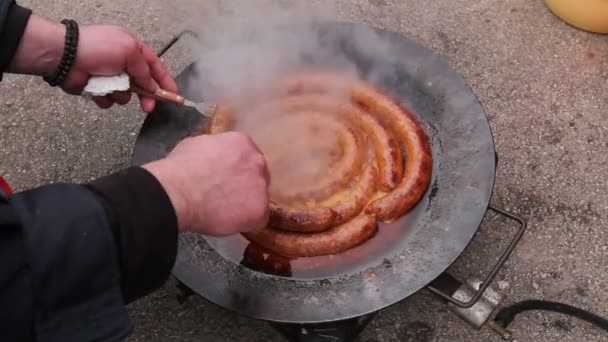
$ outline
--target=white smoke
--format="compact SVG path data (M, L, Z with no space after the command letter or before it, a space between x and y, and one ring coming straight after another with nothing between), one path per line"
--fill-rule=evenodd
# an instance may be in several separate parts
M200 35L193 49L198 75L188 84L189 92L197 92L200 98L212 103L242 89L245 85L262 88L276 78L306 69L311 62L330 67L334 71L356 73L357 69L352 56L340 46L333 35L320 34L319 21L337 21L339 17L330 5L319 5L319 2L304 1L249 0L190 1L186 8L193 18L187 27ZM390 75L398 54L390 43L370 28L362 25L344 26L342 34L349 36L349 45L365 59L367 70L366 79L374 82L383 75ZM279 173L291 176L298 172L314 171L303 169L309 166L319 167L317 161L322 158L317 151L299 152L297 161L288 163L288 167L282 166L280 170L271 170L273 177ZM306 133L295 128L291 130L284 128L280 130L269 130L276 144L283 144L297 140L311 139ZM249 121L253 120L251 107L246 104L234 106L236 119L246 117ZM268 127L260 128L259 132L247 132L259 137L262 131L269 132ZM273 142L264 137L264 146L272 146ZM203 12L204 18L196 20ZM280 27L295 28L286 30ZM269 124L262 121L261 125Z
M313 61L343 72L353 72L357 69L352 60L352 56L347 55L330 36L319 34L318 22L339 20L339 16L328 1L324 5L313 1L245 0L191 1L182 9L192 13L193 17L187 26L199 35L199 42L193 46L194 57L200 67L198 71L199 77L193 80L190 89L196 89L207 99L212 101L246 84L261 85L289 72L293 72ZM391 71L386 69L396 57L392 45L369 28L362 26L348 27L351 46L363 53L372 70L367 77L374 82L378 74L384 74ZM297 27L297 30L275 29L282 26L289 27ZM204 19L196 20L197 14L204 13Z

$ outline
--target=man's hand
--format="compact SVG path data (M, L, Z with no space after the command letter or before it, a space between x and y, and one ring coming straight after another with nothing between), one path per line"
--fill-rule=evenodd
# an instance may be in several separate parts
M156 89L157 85L164 89L174 92L178 91L176 84L162 61L151 48L146 45L127 29L116 26L82 26L80 30L78 50L75 62L65 81L61 86L63 90L70 94L80 94L91 76L114 76L124 72L130 75L133 82L145 90L152 92ZM62 57L64 46L65 28L62 24L53 22L33 14L29 21L24 34L10 68L11 72L46 76L52 74L57 67ZM94 99L97 105L103 108L108 108L115 103L122 104L128 103L131 98L131 92L121 92ZM144 96L141 100L141 106L144 111L149 112L153 110L155 103L154 99Z
M269 217L269 174L264 157L252 140L245 134L233 132L214 135L206 135L186 139L177 145L167 158L143 166L157 178L168 194L176 212L180 231L190 231L218 236L222 236L261 229L267 225Z
M173 92L178 92L177 86L167 69L165 65L152 49L139 40L136 35L124 28L115 26L85 26L80 29L80 37L78 50L75 62L62 87L67 92L73 94L80 94L91 76L113 76L125 72L130 75L133 82L143 89L153 93L156 89L158 84L161 88ZM119 92L104 97L96 98L95 102L102 108L108 108L115 103L123 105L129 102L131 98L131 92ZM149 112L153 110L155 103L153 98L145 97L140 99L143 111Z

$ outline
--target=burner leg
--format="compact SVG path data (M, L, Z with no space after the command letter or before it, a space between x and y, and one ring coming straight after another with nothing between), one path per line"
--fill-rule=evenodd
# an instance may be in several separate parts
M501 303L505 297L496 291L492 287L488 287L478 301L470 308L462 308L450 303L447 304L449 309L463 320L476 329L481 329L484 324L488 321L495 310ZM482 283L482 279L472 278L468 278L462 285L453 295L454 298L464 301L471 299L479 289Z
M288 324L272 323L272 326L287 338L291 342L350 342L354 341L370 322L375 317L376 313L372 313L360 317L343 321L317 324Z
M448 301L444 300L451 311L463 320L476 329L480 329L488 321L495 310L500 304L504 298L502 295L490 287L488 287L477 301L470 307L460 307ZM469 278L463 283L447 273L442 273L432 284L433 287L438 289L455 299L462 301L467 301L472 298L482 285L482 280L475 278Z
M526 221L506 211L489 205L488 210L509 220L517 223L518 229L516 234L511 240L505 251L501 255L488 274L482 279L470 279L464 285L455 287L451 285L446 289L441 289L447 284L454 283L455 279L447 274L441 275L431 284L427 286L429 290L456 307L463 309L469 309L475 306L478 301L483 298L486 291L521 239L527 227ZM495 293L488 293L485 298L491 301L495 301L499 296ZM474 289L473 295L469 298L468 294L470 289ZM461 300L464 298L468 299L465 301ZM457 294L459 298L455 298Z

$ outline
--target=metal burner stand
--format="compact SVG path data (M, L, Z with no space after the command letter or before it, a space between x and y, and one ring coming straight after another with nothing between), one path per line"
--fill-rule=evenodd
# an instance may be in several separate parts
M470 278L463 282L458 280L447 272L443 273L430 284L426 288L436 295L447 304L449 309L475 329L481 329L489 320L501 303L504 297L489 286L521 239L527 227L526 221L506 211L490 206L488 210L513 221L519 226L516 234L489 273L484 279ZM378 311L369 314L342 321L313 324L293 324L269 322L272 326L291 342L353 342L377 315ZM177 299L180 304L185 302L188 297L196 293L178 280L178 294ZM494 324L489 326L504 338L511 334L507 331L502 330Z
M376 313L366 315L341 322L308 325L286 324L272 324L273 327L286 337L289 341L296 342L303 342L350 341L354 341L370 322L375 317Z

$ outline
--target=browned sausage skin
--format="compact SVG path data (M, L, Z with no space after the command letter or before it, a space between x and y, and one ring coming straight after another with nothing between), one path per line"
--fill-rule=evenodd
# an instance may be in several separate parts
M282 230L267 228L257 232L251 233L244 233L245 238L260 245L265 248L281 255L289 257L309 257L336 254L343 252L359 245L375 235L377 228L376 220L374 215L361 215L343 224L329 229L323 232L311 234L287 232Z
M360 132L364 133L373 147L378 165L380 186L381 190L385 191L389 191L395 188L399 183L403 175L403 159L399 144L392 131L383 127L381 123L374 116L355 105L330 97L328 93L323 96L312 94L298 94L289 96L274 103L269 107L284 113L307 111L316 112L321 112L327 115L335 115L355 126ZM264 112L268 114L269 110L265 108Z
M296 118L307 112L310 119L325 122L336 132L342 155L330 169L327 175L317 178L309 185L291 186L285 185L271 193L271 226L259 232L243 234L247 239L279 254L291 257L314 256L339 253L362 243L373 236L377 229L376 220L390 222L406 214L416 206L428 188L431 179L433 162L428 138L423 128L414 115L398 102L367 82L337 74L316 73L293 75L279 80L274 84L276 96L253 102L249 107L251 113L260 114L252 117L272 125L275 116ZM218 105L207 126L207 132L213 134L233 129L236 121L231 108L226 105Z
M287 119L291 119L299 117L303 117L308 120L323 125L327 128L335 133L341 146L342 156L334 165L321 176L303 184L290 184L287 188L283 188L273 192L273 196L280 202L285 203L297 202L320 201L325 199L347 186L357 174L361 168L365 157L365 151L364 142L362 136L353 126L346 122L340 120L334 116L322 114L311 110L291 114L287 111L283 112ZM272 125L272 120L267 124Z
M384 94L374 87L366 82L328 74L314 74L312 75L296 75L284 81L285 87L293 92L304 92L329 93L338 89L340 93L349 92L351 101L367 112L377 117L387 127L391 129L400 142L405 161L405 169L402 177L397 187L382 197L372 202L366 209L367 213L375 213L378 219L384 221L392 221L410 211L420 200L428 188L430 182L432 170L432 157L427 136L423 128L411 112L407 110L394 99Z

